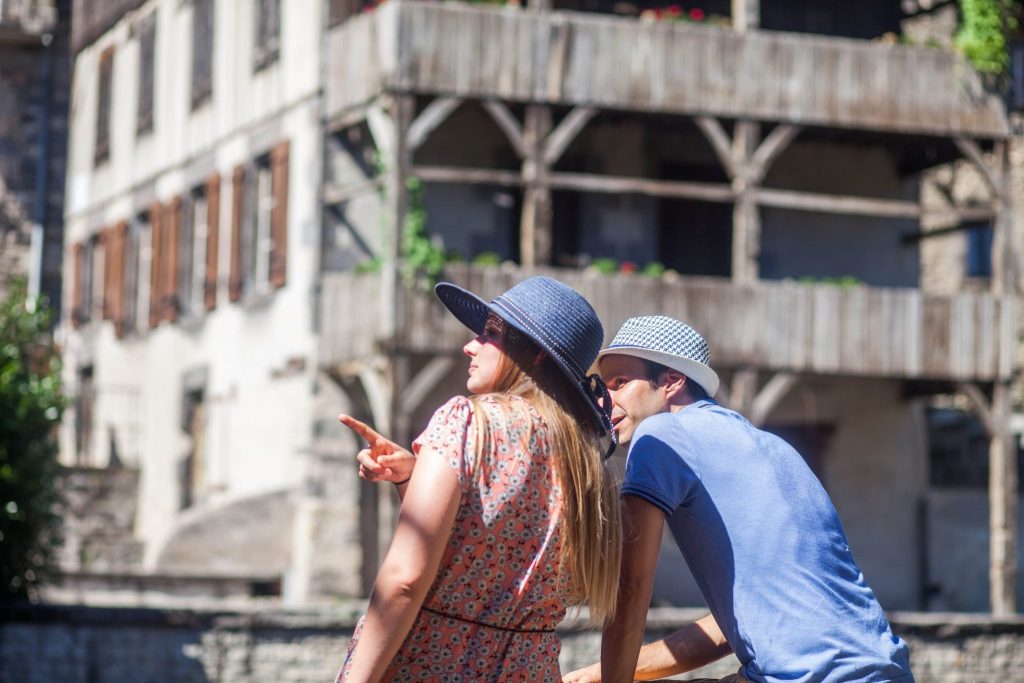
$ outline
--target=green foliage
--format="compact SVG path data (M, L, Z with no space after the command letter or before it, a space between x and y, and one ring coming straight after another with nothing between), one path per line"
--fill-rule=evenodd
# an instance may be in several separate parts
M418 283L425 285L427 289L432 289L442 274L446 260L445 250L430 239L425 230L427 216L422 199L422 184L416 177L408 178L406 185L409 195L409 206L403 227L402 244L403 257L402 272L408 287Z
M642 271L644 275L654 278L659 278L665 274L667 268L661 262L655 261L647 264Z
M56 486L58 469L55 431L65 406L56 354L49 336L49 311L38 301L33 311L26 308L26 290L23 282L15 282L7 299L0 304L0 599L32 597L40 580L44 579L53 563L53 554L60 541L60 520L54 510L59 498Z
M617 272L618 268L618 264L615 259L607 258L599 258L593 260L590 266L592 269L602 274L611 274Z
M491 251L485 251L475 255L472 261L473 265L482 266L497 266L501 264L501 257L498 253Z
M852 276L826 277L819 278L807 276L797 278L797 282L804 284L828 284L843 288L851 288L861 284L861 281Z
M1007 36L1009 32L1017 29L1019 21L1015 13L1015 0L959 0L962 19L961 27L955 38L955 44L964 56L981 72L993 74L1004 74L1009 65L1009 56Z

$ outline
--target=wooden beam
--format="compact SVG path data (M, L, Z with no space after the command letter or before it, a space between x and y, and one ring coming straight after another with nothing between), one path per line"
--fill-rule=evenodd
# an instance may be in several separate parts
M525 159L529 153L528 146L522 127L506 106L497 100L489 99L482 102L483 106L505 135L520 159Z
M731 409L743 415L749 415L754 397L757 391L757 371L749 367L741 367L736 369L733 375L729 392Z
M770 413L787 394L797 382L797 376L791 373L779 372L772 376L751 401L750 422L756 426L763 425Z
M788 124L779 124L767 135L750 158L749 166L748 181L759 183L764 177L774 161L789 145L799 133L802 127Z
M921 209L917 203L908 201L819 194L785 190L760 188L753 190L758 204L769 207L844 214L882 217L915 218L920 217Z
M550 176L550 166L545 159L545 144L551 132L552 116L550 108L544 105L527 105L523 137L525 154L523 158L522 175L525 185L520 225L520 262L525 266L547 265L550 261L552 240L552 216Z
M551 165L557 162L570 144L597 113L597 108L580 106L573 109L559 124L544 142L544 162Z
M409 416L419 408L429 394L448 374L456 364L455 358L448 356L436 356L429 361L408 383L399 394L399 411Z
M757 148L760 135L760 125L750 121L736 121L730 152L737 169L736 174L731 176L731 182L735 195L732 226L733 232L731 263L731 276L734 284L743 285L757 282L759 275L759 259L761 226L759 208L756 203L754 191L765 168L756 169L751 166L751 158Z
M991 414L995 429L990 441L989 462L990 576L990 609L996 617L1016 614L1017 540L1018 476L1017 454L1009 428L1010 406L1010 383L998 381L994 384Z
M953 140L956 146L981 174L987 186L994 197L999 197L1002 193L1002 183L997 171L993 170L986 161L978 144L974 141L962 136L954 136Z
M734 200L734 192L730 186L719 183L706 183L683 181L667 181L625 177L563 172L553 172L550 177L551 188L604 193L632 193L651 196L684 198L716 202L728 203Z
M393 119L379 104L375 103L367 108L366 115L366 120L376 148L380 155L386 159L392 155L396 141L396 128Z
M524 181L520 172L494 169L485 169L433 166L414 166L411 173L424 182L452 183L461 184L489 184L514 187L522 186Z
M365 195L378 190L383 183L383 178L376 177L352 183L345 184L335 183L325 183L323 193L323 203L327 206L335 206L346 202L353 198Z
M760 0L731 0L731 13L732 25L735 31L744 32L750 29L760 28Z
M438 97L431 102L410 125L408 135L408 145L411 151L415 151L424 143L431 133L452 114L464 100L460 97Z
M741 164L733 155L732 142L727 134L717 119L707 116L699 116L695 118L695 123L711 144L712 148L730 179L740 176L742 169Z

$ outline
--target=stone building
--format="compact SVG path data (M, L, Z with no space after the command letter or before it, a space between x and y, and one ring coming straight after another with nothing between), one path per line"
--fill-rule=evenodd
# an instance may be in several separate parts
M467 334L424 294L424 283L440 274L491 296L536 271L562 277L593 301L610 335L631 314L662 312L687 320L708 336L729 404L797 444L834 498L861 566L887 609L921 609L959 586L935 583L947 565L927 544L950 535L954 521L932 504L927 411L935 395L961 395L991 415L983 440L998 473L989 495L998 533L982 598L996 612L1016 611L1015 491L1000 484L1012 476L1007 397L1016 362L1016 288L925 293L923 225L992 219L1001 234L1010 213L1009 195L987 196L979 205L926 205L921 184L931 170L966 159L984 175L1005 158L1010 130L1005 106L968 64L951 51L873 39L900 31L904 8L891 0L838 4L709 0L697 8L585 0L485 5L390 0L378 6L343 1L125 0L81 7L75 16L75 72L67 200L66 374L78 400L64 427L63 458L86 467L138 469L137 512L132 528L141 559L122 570L145 576L249 577L255 590L280 580L285 599L295 603L366 593L387 542L395 502L387 490L359 482L351 458L357 443L335 421L338 411L356 413L405 443L465 378L459 350ZM699 596L669 541L658 579L660 601L699 605ZM434 257L449 260L441 274L431 271Z
M60 301L65 149L70 69L68 42L70 22L70 2L62 0L14 0L0 3L0 298L4 295L10 277L29 278L32 293L43 293L59 311Z

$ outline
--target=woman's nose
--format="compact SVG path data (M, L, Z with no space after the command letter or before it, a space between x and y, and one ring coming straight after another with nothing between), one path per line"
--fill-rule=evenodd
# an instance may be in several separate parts
M469 342L463 347L463 351L466 355L473 358L476 354L480 345L478 339L474 339Z

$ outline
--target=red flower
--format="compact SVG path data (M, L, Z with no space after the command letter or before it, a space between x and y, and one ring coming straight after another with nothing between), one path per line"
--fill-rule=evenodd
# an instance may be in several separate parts
M666 10L667 14L672 17L678 17L682 15L682 8L678 5L673 4L667 7Z
M704 11L698 8L695 8L690 11L689 15L691 20L696 21L702 21L705 17Z
M636 265L631 261L623 261L620 265L619 270L623 273L633 273L636 269Z

